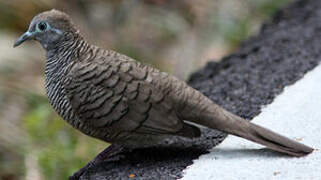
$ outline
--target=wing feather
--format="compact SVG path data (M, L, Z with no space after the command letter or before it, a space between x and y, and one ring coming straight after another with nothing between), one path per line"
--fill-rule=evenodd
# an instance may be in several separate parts
M118 127L118 131L142 133L143 134L174 134L181 131L185 127L183 120L179 119L175 111L174 105L170 98L166 96L170 89L162 89L155 86L155 81L162 80L162 76L158 76L158 71L135 61L129 60L125 60L115 63L101 59L97 59L89 62L77 62L68 74L64 85L67 96L77 117L84 123L92 127L109 128Z

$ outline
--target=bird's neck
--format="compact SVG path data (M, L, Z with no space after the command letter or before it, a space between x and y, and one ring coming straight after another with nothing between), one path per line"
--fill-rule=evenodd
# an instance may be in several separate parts
M79 61L79 57L86 53L89 50L90 46L83 38L74 38L67 41L64 41L60 43L57 43L56 48L47 49L47 58L45 72L45 85L48 96L51 104L58 113L65 119L69 119L69 117L65 117L65 110L61 109L66 109L70 112L70 104L66 101L66 97L63 86L63 81L69 71L72 64Z
M61 70L67 68L69 64L75 61L78 61L82 55L87 53L89 50L91 46L83 39L81 35L77 34L73 34L72 36L66 36L66 39L57 43L56 44L54 48L52 48L46 49L47 54L46 71L46 75L54 75L52 74L57 73L61 74Z
M47 58L45 71L46 79L46 86L47 90L51 90L50 86L56 86L61 83L72 63L79 61L80 58L84 53L85 55L90 48L90 46L80 35L78 36L73 36L68 38L70 39L67 39L58 43L57 43L55 48L47 49Z
M51 46L48 46L48 48L46 48L47 55L47 59L49 60L58 57L65 60L69 60L72 58L76 58L85 53L90 46L82 36L78 33L74 33L72 34L66 34L63 39Z

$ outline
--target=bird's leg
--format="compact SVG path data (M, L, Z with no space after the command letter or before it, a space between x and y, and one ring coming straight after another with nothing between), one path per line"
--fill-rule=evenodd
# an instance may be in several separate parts
M125 149L124 146L115 144L112 144L97 155L93 160L88 163L78 171L71 176L70 175L69 180L77 180L90 168L96 165L101 162L105 162L116 161L120 159L122 157L120 156L115 156L118 154L122 152L124 152Z

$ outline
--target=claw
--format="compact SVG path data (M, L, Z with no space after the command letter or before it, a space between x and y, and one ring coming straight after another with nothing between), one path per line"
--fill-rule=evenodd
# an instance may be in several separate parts
M82 175L84 175L87 170L93 167L99 163L104 162L117 161L125 156L123 155L118 155L125 150L124 147L120 146L121 145L112 144L100 153L91 161L78 171L68 178L70 180L78 180L80 179Z

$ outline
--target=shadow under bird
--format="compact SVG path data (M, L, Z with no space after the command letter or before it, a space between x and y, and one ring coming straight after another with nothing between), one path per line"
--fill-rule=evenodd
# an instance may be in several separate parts
M45 72L45 86L50 103L60 116L71 125L85 134L112 144L83 168L72 176L71 179L78 179L86 169L102 161L110 159L124 148L135 148L153 146L162 140L171 136L180 136L188 138L195 138L200 136L200 129L189 122L198 124L244 138L263 145L273 150L293 156L300 157L313 152L312 148L285 137L265 128L250 122L223 109L201 93L175 77L151 67L144 65L129 57L111 50L107 50L88 44L79 32L68 15L58 10L51 10L39 14L32 19L28 30L15 42L14 47L18 46L25 41L33 39L39 41L46 51L47 58Z

